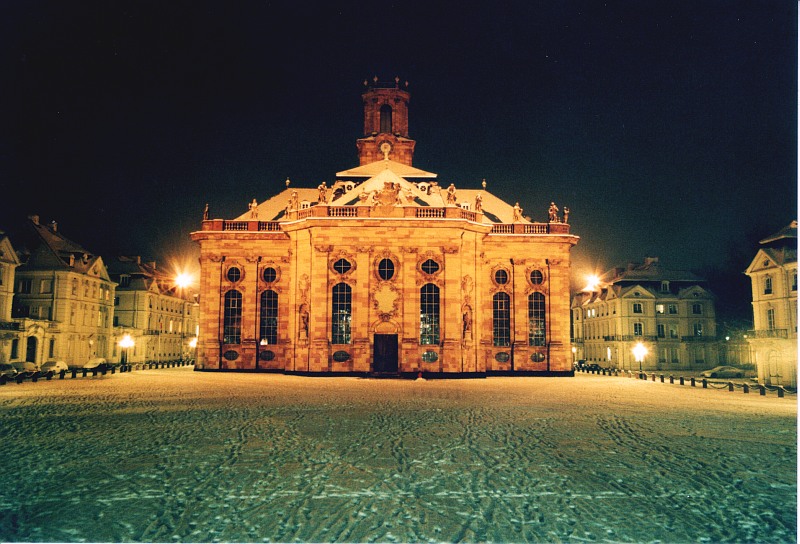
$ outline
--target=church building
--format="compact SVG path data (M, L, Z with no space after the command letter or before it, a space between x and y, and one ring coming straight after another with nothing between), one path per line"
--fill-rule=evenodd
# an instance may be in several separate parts
M364 135L356 141L360 165L338 172L330 186L295 187L287 178L284 190L262 202L252 201L242 215L228 219L209 217L207 205L201 228L190 235L200 246L200 328L195 369L209 371L267 371L315 375L483 376L494 375L572 375L570 328L570 250L579 239L570 232L567 207L561 210L552 202L542 203L543 221L533 222L523 215L519 203L509 204L487 191L485 181L480 188L440 187L436 174L413 167L415 141L408 136L409 91L398 79L389 83L366 82L363 94Z

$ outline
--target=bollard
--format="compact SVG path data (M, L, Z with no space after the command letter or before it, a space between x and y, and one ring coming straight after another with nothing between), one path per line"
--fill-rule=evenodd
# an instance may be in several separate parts
M59 379L63 380L65 377L66 372L63 368L59 373Z
M111 368L111 374L115 374L115 368L113 365Z
M31 380L34 384L35 383L38 381L38 375L39 374L35 373L31 376Z
M96 377L97 376L97 372L98 372L96 368L92 370L92 376Z
M656 375L654 374L651 375L651 379L654 383L656 380Z
M674 376L671 375L669 376L670 384L674 384Z
M779 399L780 398L783 398L785 393L785 391L783 387L781 386L779 386L777 390Z
M703 378L702 381L702 386L703 388L707 388L708 387L708 383L706 378Z
M664 376L662 373L660 376L660 382L663 383L664 383Z
M697 386L696 385L695 379L696 378L692 377L690 379L690 385L693 387Z
M104 377L106 375L107 371L107 370L104 366L101 371L101 373ZM95 374L96 376L96 373Z
M87 375L87 369L83 368L82 371L82 377L86 377Z
M46 380L51 381L54 374L52 371L46 374Z
M73 368L71 372L71 376L73 379L76 378L77 374L77 369Z
M728 382L728 390L731 392L735 391L734 390L734 386L733 382Z
M680 376L679 379L680 386L681 385L685 385L684 381L684 377Z
M749 394L749 388L748 384L743 384L743 393L747 394L748 392Z
M766 394L766 389L764 385L760 384L759 385L760 396L765 396Z

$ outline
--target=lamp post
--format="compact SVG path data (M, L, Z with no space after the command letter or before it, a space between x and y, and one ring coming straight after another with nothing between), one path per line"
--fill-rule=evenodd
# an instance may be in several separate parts
M189 342L189 346L194 352L194 363L196 366L196 359L197 347L198 339L197 337L193 337Z
M648 349L639 341L632 350L635 359L639 364L639 369L640 375L642 372L642 363L644 358L648 353Z
M118 344L123 349L122 356L123 361L122 362L123 366L129 366L129 352L130 348L134 346L134 341L130 334L125 334Z
M186 273L179 273L175 278L175 284L178 289L179 297L181 300L181 323L180 338L181 354L180 352L181 364L185 359L185 341L187 321L186 317L188 304L185 299L184 292L185 288L192 284L192 277Z

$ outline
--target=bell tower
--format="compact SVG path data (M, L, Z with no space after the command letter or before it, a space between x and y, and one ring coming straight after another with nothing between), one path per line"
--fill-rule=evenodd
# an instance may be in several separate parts
M396 77L392 83L380 82L376 76L372 82L364 81L365 90L362 94L364 110L364 136L356 141L361 165L387 159L411 166L416 142L408 137L408 105L411 97L407 90L408 82L401 89L399 77Z

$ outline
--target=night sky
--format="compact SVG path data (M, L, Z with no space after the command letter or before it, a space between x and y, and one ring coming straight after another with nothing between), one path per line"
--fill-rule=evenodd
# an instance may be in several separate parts
M414 166L438 173L440 184L477 189L485 177L489 190L511 203L517 200L532 220L546 221L549 201L571 208L572 231L582 239L573 251L575 281L592 271L657 255L668 268L700 270L729 264L731 252L766 236L797 218L797 3L790 1L682 1L356 2L296 2L3 0L0 6L0 179L4 189L0 212L0 229L33 213L58 222L60 232L99 255L129 254L163 262L198 254L187 234L199 228L204 204L209 202L212 217L231 218L245 212L253 197L260 202L283 189L288 176L296 187L314 187L358 163L355 144L363 129L361 94L364 78L410 82L410 136L417 141Z

